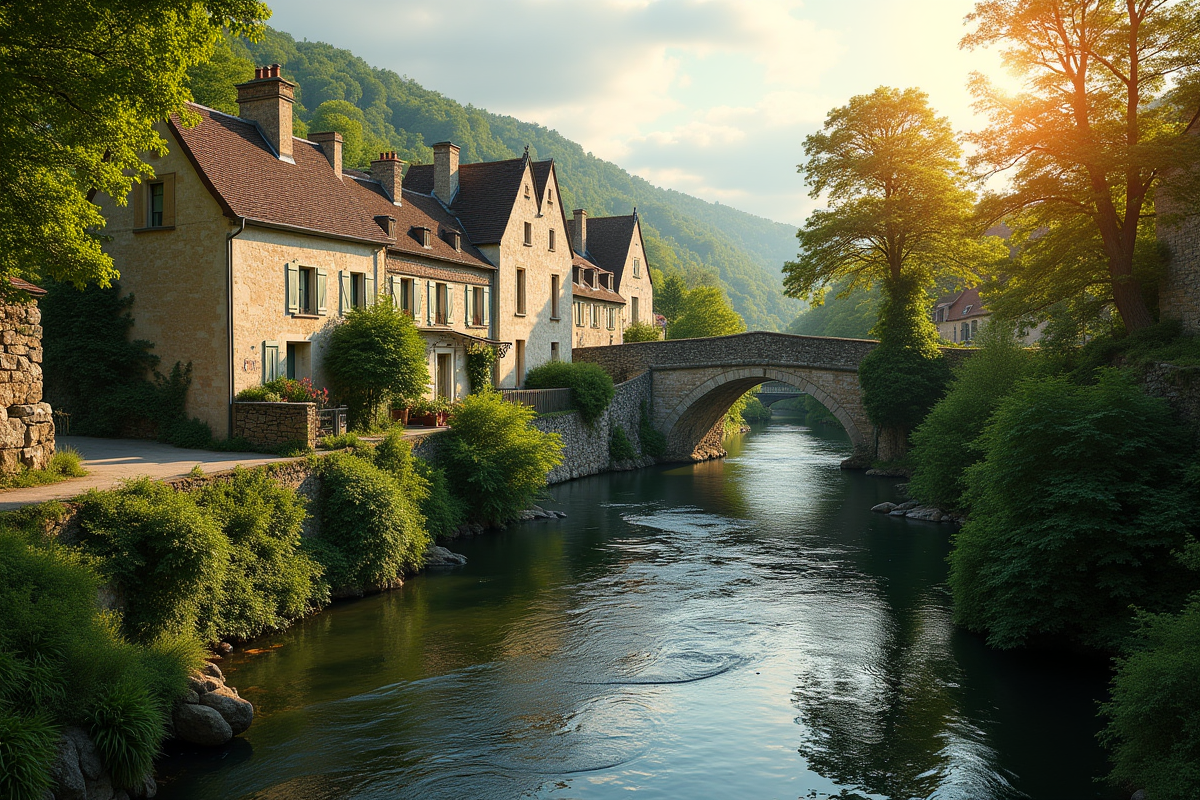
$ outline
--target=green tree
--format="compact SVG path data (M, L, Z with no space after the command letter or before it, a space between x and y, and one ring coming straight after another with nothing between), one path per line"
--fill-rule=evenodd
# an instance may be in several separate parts
M743 332L747 329L741 317L732 307L720 288L713 286L699 286L687 292L680 312L674 323L668 326L667 339L696 338L729 335Z
M843 337L848 338L869 338L879 318L880 292L877 285L868 290L845 293L842 282L831 286L832 297L827 296L821 304L812 306L800 313L788 327L786 332L799 335Z
M333 392L348 403L356 425L373 424L382 403L391 398L411 399L422 395L430 383L424 343L410 318L389 302L377 302L365 307L349 310L344 322L336 327L330 335L325 358L326 370Z
M211 56L206 61L192 65L188 71L188 88L195 102L232 115L239 114L236 85L253 79L255 65L247 58L241 57L234 52L227 37L223 36L216 40Z
M1195 2L1064 0L1028 2L981 0L967 19L975 28L961 40L964 48L998 46L1006 66L1024 80L1022 91L1013 96L977 73L970 82L979 109L990 117L990 127L970 137L976 148L970 162L983 176L1009 172L1008 189L987 195L982 210L988 220L1005 220L1014 230L1013 242L1022 250L1004 287L1009 314L1045 309L1057 301L1095 291L1114 304L1129 331L1154 323L1142 283L1155 283L1138 265L1154 262L1154 197L1165 177L1172 174L1173 202L1192 208L1200 198L1200 138L1186 134L1200 116L1200 38L1195 35L1200 7Z
M654 341L659 341L662 337L662 332L659 327L649 322L640 322L629 325L623 332L623 343Z
M100 191L124 203L134 181L153 176L153 168L140 157L146 152L164 153L166 144L152 124L182 111L189 98L186 69L207 60L223 28L256 35L270 11L258 0L32 0L5 5L3 13L3 45L0 63L0 179L0 274L51 277L81 286L92 280L106 285L116 274L111 257L102 252L99 231L106 223L91 198ZM8 292L8 281L0 281L0 288Z
M1033 639L1057 639L1105 649L1115 648L1128 632L1134 603L1154 613L1172 608L1194 580L1173 554L1186 544L1196 509L1196 491L1182 479L1191 439L1173 419L1166 401L1148 397L1128 378L1111 369L1102 371L1095 385L1077 386L1058 376L1023 381L1002 400L979 441L984 459L967 470L968 523L954 536L950 580L958 622L988 635L989 644L1004 648L1021 646Z
M665 275L656 276L654 300L654 310L658 313L663 315L669 324L674 322L682 313L687 289L683 279L678 273L673 272Z

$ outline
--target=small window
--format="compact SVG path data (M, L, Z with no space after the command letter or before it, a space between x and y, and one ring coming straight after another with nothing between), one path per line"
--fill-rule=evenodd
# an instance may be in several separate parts
M408 317L413 318L415 313L415 303L414 280L411 278L400 278L400 290L399 307Z
M471 324L475 326L482 326L484 317L484 291L482 287L477 286L472 288Z
M316 269L307 267L300 267L298 274L298 313L309 315L316 313L315 297L316 293Z
M530 187L528 183L524 183L524 195L527 199L531 196L530 191Z
M584 323L584 304L580 302L575 302L574 307L575 325L578 327L583 327Z
M615 309L611 306L606 308L606 326L608 330L615 330Z
M435 286L435 324L442 325L448 324L449 308L449 293L447 284L438 282Z
M134 230L173 228L175 224L175 211L174 192L175 176L172 172L158 176L154 181L136 186L132 195Z
M431 239L431 230L428 228L421 228L421 236L422 246L425 248L432 248Z
M553 340L550 344L550 361L556 362L560 360L559 342Z
M553 189L549 189L548 192L548 203L552 205L554 201L553 196Z
M635 278L640 277L641 267L641 262L639 257L633 257L633 274Z
M590 304L590 323L592 328L600 328L600 307L596 304Z
M556 250L556 234L555 230L551 229L548 235L548 249L552 252Z
M631 297L631 322L635 325L639 323L639 299L636 297Z
M516 271L516 284L515 313L518 315L526 315L526 270L519 267Z
M366 306L366 297L365 274L359 273L351 273L351 306L355 308L361 308Z
M559 313L560 309L559 306L560 284L561 280L559 275L551 275L551 319L556 320L560 318Z
M532 246L532 224L529 222L524 222L524 240L523 242L525 246Z
M160 182L149 185L149 218L148 223L149 227L163 227L164 202L164 196L165 188L163 183Z
M462 249L461 244L461 234L455 230L450 233L450 241L456 252L461 252Z
M967 315L972 310L973 306L974 305L966 305L962 313L963 316Z

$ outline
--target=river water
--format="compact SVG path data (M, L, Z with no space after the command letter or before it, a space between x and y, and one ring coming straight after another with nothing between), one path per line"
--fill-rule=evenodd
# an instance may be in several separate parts
M615 798L636 790L638 798L1113 798L1095 778L1105 772L1095 713L1104 692L1105 664L1040 653L1002 654L953 626L944 564L951 527L870 514L870 505L895 498L895 481L838 469L851 446L843 434L777 421L728 443L730 456L722 461L599 476L555 487L547 506L568 512L566 520L531 522L454 545L470 559L466 568L418 576L401 590L336 606L222 661L230 683L257 706L255 724L244 736L217 753L174 749L160 765L160 798L240 798L306 800L341 798Z

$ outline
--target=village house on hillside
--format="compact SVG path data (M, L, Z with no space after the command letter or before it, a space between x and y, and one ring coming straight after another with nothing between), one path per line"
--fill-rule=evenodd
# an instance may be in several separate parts
M982 302L978 288L970 288L942 298L938 301L932 313L932 318L942 339L948 342L960 344L972 344L977 335L987 324L991 317L991 313ZM1019 338L1025 345L1035 344L1045 327L1044 323L1026 330Z
M575 209L568 226L575 258L573 266L573 288L577 297L574 307L575 346L621 344L626 326L641 323L656 323L653 308L653 287L637 212L625 216L589 217L583 209Z
M167 156L148 156L157 177L136 187L125 206L97 197L109 224L107 249L121 274L122 289L135 295L133 336L151 341L163 363L192 362L194 374L187 409L218 432L231 431L231 402L238 391L284 375L324 384L323 353L328 332L348 310L386 297L411 315L426 342L431 378L429 393L456 400L469 390L464 349L471 342L491 342L502 355L496 373L500 386L520 386L526 369L553 358L570 359L570 322L560 315L571 303L571 259L553 162L524 159L459 166L457 147L450 143L434 144L435 164L412 167L406 180L403 162L389 153L372 162L369 173L343 168L341 135L315 132L308 140L291 136L294 87L274 66L257 70L255 79L238 86L239 117L192 105L200 124L185 128L177 118L158 127L170 148Z

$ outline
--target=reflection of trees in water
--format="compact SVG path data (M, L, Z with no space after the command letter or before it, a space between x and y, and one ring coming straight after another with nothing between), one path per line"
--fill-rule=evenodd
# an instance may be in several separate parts
M984 742L984 734L969 723L960 708L959 685L961 674L950 648L952 624L948 610L928 597L905 613L897 614L889 630L875 629L887 637L875 652L875 657L854 670L832 657L801 674L793 698L804 733L799 751L813 771L841 785L890 798L960 797L997 798L1019 796L995 769L994 751Z

